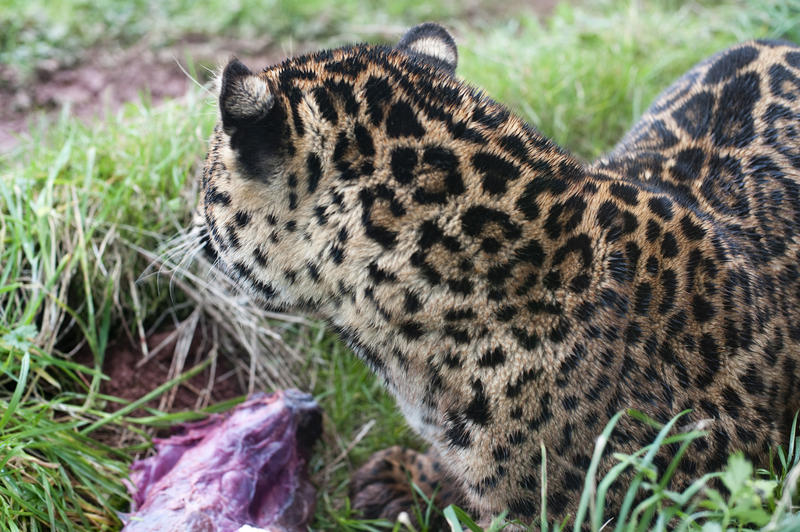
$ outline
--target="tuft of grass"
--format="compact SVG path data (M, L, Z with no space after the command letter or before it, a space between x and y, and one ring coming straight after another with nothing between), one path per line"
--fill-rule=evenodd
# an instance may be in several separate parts
M201 141L186 142L197 129L190 123L174 126L181 106L173 105L156 110L134 105L104 128L87 127L65 116L47 132L40 132L41 142L12 154L0 166L0 360L0 472L0 521L14 530L114 529L120 525L116 513L128 500L120 480L125 477L131 454L145 449L142 429L128 423L125 409L109 415L105 407L120 400L99 394L105 349L121 319L115 308L134 309L133 301L124 289L146 263L131 252L130 244L152 247L159 239L153 235L169 232L175 227L176 199L181 195ZM131 322L169 304L167 297L154 291L138 299L144 306L126 315ZM89 364L76 362L67 351L84 346L91 354ZM123 426L129 431L136 443L114 446ZM130 127L139 119L146 134L129 137ZM161 122L161 136L152 133L146 125ZM170 133L178 128L182 138L180 142Z
M101 125L85 125L64 113L59 121L34 133L37 143L19 148L0 162L0 414L0 522L20 530L52 530L119 529L118 512L127 508L128 498L122 483L132 458L148 449L152 429L199 417L202 413L230 407L232 402L204 407L200 400L198 411L174 414L144 406L152 399L169 397L169 392L216 361L217 356L227 356L250 388L267 389L294 385L297 381L285 378L285 368L299 360L297 352L264 325L266 313L235 300L224 283L210 284L191 275L171 278L149 272L153 261L172 266L172 259L184 259L197 251L198 243L190 239L164 257L154 252L189 222L197 166L216 113L203 94L191 93L185 101L171 102L156 109L144 104L129 105ZM102 370L110 341L126 338L136 346L165 322L209 328L219 349L189 370L190 360L174 365L171 373L144 396L132 402L101 394ZM255 356L266 351L283 362L265 361ZM292 317L278 316L291 326ZM144 418L134 411L144 407Z
M643 423L657 426L660 430L652 443L631 454L613 453L617 463L600 479L596 475L599 463L612 433L624 413L620 412L611 419L596 442L592 459L587 474L577 513L562 523L549 523L543 503L540 531L590 530L594 532L612 529L616 532L663 531L696 531L701 532L761 530L766 531L796 531L800 521L800 513L795 513L800 503L800 455L797 451L800 440L795 421L791 431L788 451L778 448L780 463L778 471L754 470L752 464L740 453L731 454L724 470L704 475L679 492L670 489L670 481L678 465L692 442L708 435L702 429L678 433L673 429L685 412L678 415L662 426L636 411L628 411L627 415ZM452 530L462 530L462 525L474 532L482 531L464 510L451 506L443 511ZM608 489L616 482L625 482L626 488L619 513L609 518L605 511ZM678 447L664 471L659 471L653 459L666 445L671 448ZM546 499L546 457L543 463L542 501ZM511 523L499 521L486 530L496 531ZM725 494L714 487L715 480L727 490Z

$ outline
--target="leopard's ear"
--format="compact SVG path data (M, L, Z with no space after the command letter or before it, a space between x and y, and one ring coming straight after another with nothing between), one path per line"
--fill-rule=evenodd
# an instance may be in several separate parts
M235 153L242 175L250 178L266 180L276 172L285 156L285 141L288 135L283 108L272 93L266 80L250 71L244 64L234 58L228 63L219 79L219 107L223 131L229 136L229 146Z
M451 74L455 73L458 57L457 47L453 38L447 30L439 24L428 22L413 27L401 39L396 48L445 70Z
M229 133L237 127L254 124L265 118L274 105L275 100L268 87L266 81L255 75L242 63L237 58L232 58L227 65L222 73L219 92L219 104L221 117L224 130Z

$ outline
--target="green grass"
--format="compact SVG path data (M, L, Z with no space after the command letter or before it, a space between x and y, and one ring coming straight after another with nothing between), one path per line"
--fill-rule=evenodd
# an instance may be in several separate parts
M125 115L100 127L84 126L66 117L24 150L25 163L4 166L0 191L0 358L3 364L0 379L0 461L5 472L0 478L0 521L27 530L69 528L68 522L79 528L116 525L115 511L123 507L127 497L119 480L125 476L131 454L144 449L142 436L133 447L114 448L106 444L110 433L122 428L143 433L123 416L111 419L104 406L116 400L99 395L100 369L108 342L123 325L115 306L124 306L129 325L170 304L166 293L160 293L153 287L142 286L136 305L126 289L147 264L130 246L155 247L163 235L172 233L185 213L179 198L203 143L196 125L184 119L187 106L172 104L153 110L131 105ZM95 363L77 364L61 351L84 342Z
M661 8L658 2L621 2L601 0L584 9L562 4L544 24L535 16L518 16L485 32L473 34L461 47L460 75L478 84L496 99L508 105L558 143L589 160L609 149L644 111L660 92L698 61L739 41L757 38L781 38L800 42L800 3L775 0L704 4L675 2L677 9Z
M91 47L107 48L134 44L143 39L149 48L157 48L175 42L187 35L198 37L229 37L249 41L256 46L289 47L294 43L330 42L337 39L363 39L393 31L420 20L454 18L481 4L479 0L464 2L453 0L396 0L386 3L375 0L340 0L334 3L326 0L243 0L233 3L226 0L199 2L188 0L130 0L123 2L112 0L72 0L68 1L30 0L4 0L0 14L0 65L6 64L28 73L42 60L56 60L65 63L76 61Z
M166 319L188 324L198 311L202 325L219 333L220 356L237 356L249 365L248 353L277 352L296 361L288 378L275 359L258 358L250 378L256 389L296 382L314 393L325 410L325 437L310 465L321 487L314 529L364 530L393 529L393 524L360 522L346 505L347 478L373 452L394 443L419 446L392 402L362 364L317 324L271 320L257 309L232 303L227 287L147 268L157 252L189 222L207 137L215 117L214 100L199 92L155 108L135 102L102 123L83 124L67 116L36 126L31 141L0 159L0 492L0 521L13 530L117 529L128 499L121 481L133 456L145 450L155 427L195 417L198 413L170 414L151 408L136 411L150 396L131 405L100 394L101 368L110 340L128 335L134 340ZM454 2L405 0L383 10L376 1L346 0L337 3L276 1L267 5L245 0L232 9L225 3L162 3L56 2L10 0L0 11L4 42L0 42L0 62L23 67L53 54L79 58L84 47L112 40L129 43L144 37L159 47L191 31L240 37L268 35L271 43L330 43L367 38L428 18L443 18L455 28L460 45L460 75L510 106L564 146L587 158L609 149L658 92L698 60L737 41L755 37L782 37L800 42L800 8L775 0L731 4L607 1L580 7L561 6L545 23L523 11L507 19L449 19L465 12ZM787 513L784 497L798 482L786 476L799 455L796 443L777 455L773 473L756 472L735 456L719 477L742 489L725 498L706 489L697 501L665 490L646 453L624 458L653 496L648 506L633 508L619 530L649 529L682 513L708 518L703 530L759 529L776 519L774 530L791 530L800 517ZM175 373L153 396L177 385L193 368ZM290 347L255 332L261 327L282 334ZM463 512L450 507L444 517L471 526ZM71 352L83 343L91 356L79 364ZM597 515L587 503L586 517L597 527ZM124 407L111 415L109 405Z
M731 454L724 470L707 474L679 492L670 489L670 481L680 461L693 441L706 435L703 431L676 432L672 430L686 412L680 414L662 427L639 412L630 411L613 417L597 440L575 519L569 523L547 523L546 510L541 519L541 530L551 529L555 532L572 529L577 532L585 525L594 531L611 530L628 532L673 530L678 531L699 530L706 532L729 530L779 530L792 531L800 529L800 513L793 513L792 497L797 497L798 481L800 474L800 437L793 426L788 447L777 449L778 466L774 469L754 471L752 464L739 453ZM659 432L651 444L630 455L615 453L617 464L601 478L596 477L599 461L618 421L624 415L629 415L641 422L655 425ZM610 521L604 511L606 494L612 484L623 479L627 485L620 512ZM445 515L453 530L461 530L462 523L472 530L480 530L463 511L452 507L445 510ZM654 458L661 447L672 444L679 446L666 469L660 472L654 464ZM542 475L546 480L546 454L543 446ZM715 480L727 490L726 495L712 485ZM542 487L543 507L545 499L545 480ZM497 529L505 524L498 519Z

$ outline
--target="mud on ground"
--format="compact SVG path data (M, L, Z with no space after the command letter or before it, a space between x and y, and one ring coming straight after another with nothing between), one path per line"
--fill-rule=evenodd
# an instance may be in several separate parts
M283 54L268 45L257 45L249 41L225 40L211 41L191 35L175 46L154 50L144 45L123 49L92 49L71 63L59 63L54 60L41 61L28 77L10 67L0 64L0 101L5 102L0 108L0 153L9 150L25 139L32 120L43 114L52 116L68 104L72 114L86 121L100 118L106 113L116 112L125 102L136 101L144 95L154 106L166 99L180 97L195 83L206 84L233 54L258 69L280 60Z

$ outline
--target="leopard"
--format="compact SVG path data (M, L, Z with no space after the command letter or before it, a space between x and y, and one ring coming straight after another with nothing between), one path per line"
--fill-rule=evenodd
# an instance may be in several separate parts
M636 410L654 423L642 423L627 414L619 417L598 464L600 474L611 469L615 453L632 453L651 442L658 427L681 414L682 430L703 429L675 470L670 485L681 485L723 466L734 450L763 465L773 446L787 440L794 413L800 406L800 46L786 41L758 40L738 44L699 63L667 88L611 151L588 163L567 152L502 104L457 77L458 49L447 28L432 22L412 27L395 45L359 44L299 55L255 72L233 57L218 77L218 120L208 145L198 206L204 248L216 265L267 308L300 312L323 320L381 380L410 426L431 448L424 453L396 446L377 454L355 473L352 483L353 506L369 517L394 518L410 505L409 477L430 493L438 486L486 522L502 512L521 523L534 523L544 504L551 519L575 516L598 434L617 413ZM656 455L653 465L664 473L676 449L674 443ZM617 482L608 491L607 512L618 508L625 491Z

